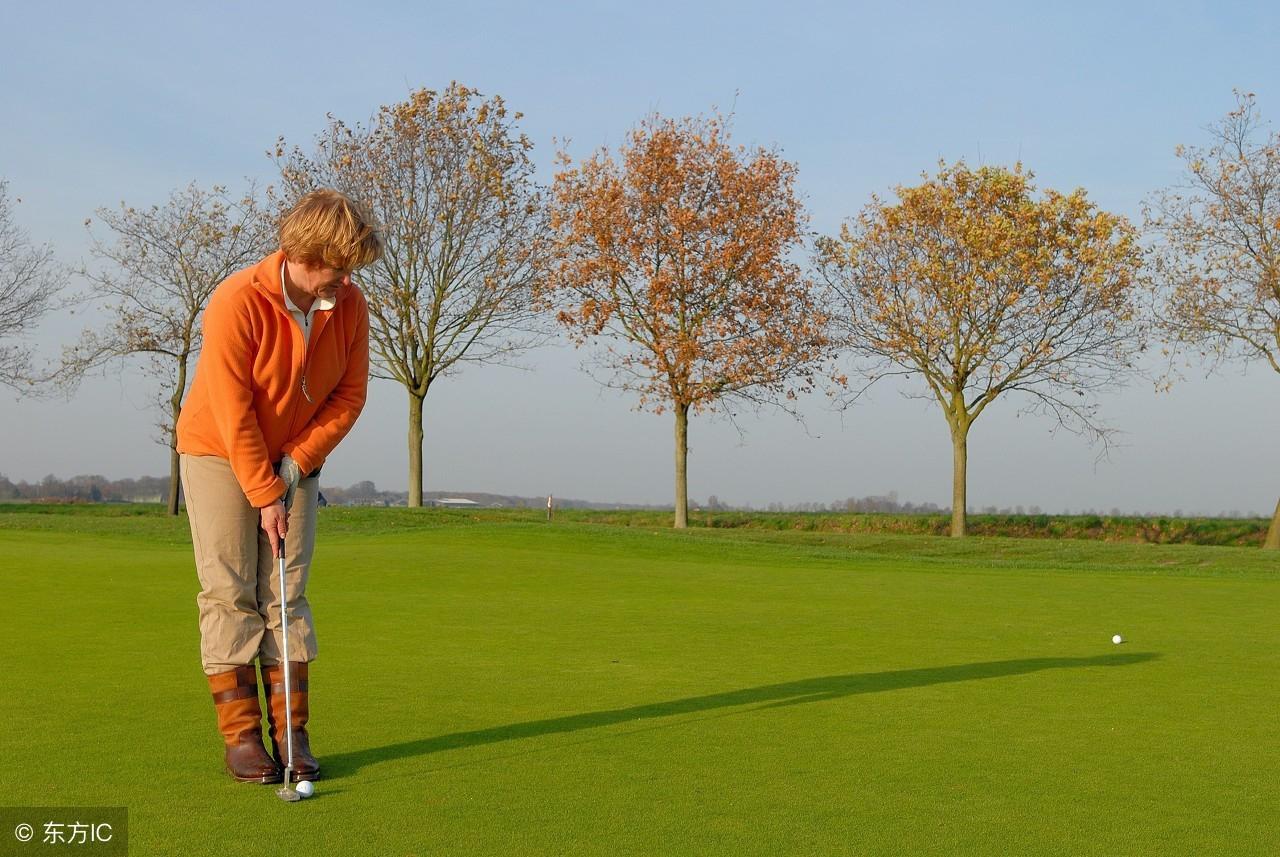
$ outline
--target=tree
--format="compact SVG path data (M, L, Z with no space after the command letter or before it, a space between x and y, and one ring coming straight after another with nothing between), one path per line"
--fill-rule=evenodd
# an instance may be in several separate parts
M403 103L381 107L368 127L350 127L333 117L309 156L279 140L275 153L287 193L295 198L318 186L337 187L370 207L383 232L386 250L381 260L357 275L370 307L372 375L403 384L409 399L409 506L423 505L423 405L435 381L470 364L502 363L540 341L532 288L543 266L545 215L529 154L533 144L515 127L522 114L509 112L501 96L482 100L479 91L454 83L442 93L420 88Z
M605 148L575 167L565 153L553 185L552 222L558 256L544 295L578 346L590 340L606 344L596 356L611 376L605 383L639 394L639 408L675 412L675 527L687 526L687 417L738 401L784 403L812 386L812 370L825 353L824 316L815 301L810 283L788 257L802 242L803 215L794 191L796 169L772 150L731 148L722 118L673 120L651 115L632 131L616 158Z
M1047 190L1036 200L1028 171L990 167L971 170L960 161L914 187L897 187L897 205L875 199L836 237L819 240L817 263L830 292L838 337L871 383L890 375L918 377L943 409L953 443L952 537L965 535L967 500L967 438L974 421L1001 395L1020 393L1027 397L1026 410L1048 412L1063 426L1106 443L1109 430L1097 420L1094 393L1117 384L1143 341L1132 297L1142 260L1134 229L1124 218L1098 210L1080 189L1066 195Z
M160 413L157 439L170 450L169 514L177 515L179 484L176 426L191 367L202 344L201 316L211 294L224 278L269 254L275 241L274 226L255 199L252 188L239 200L231 197L223 186L205 190L194 183L171 194L166 204L140 209L122 204L118 210L99 208L97 215L113 234L112 243L105 243L92 233L92 220L86 221L92 242L91 253L101 264L82 273L96 287L90 298L95 302L107 300L109 323L101 329L86 329L78 342L64 349L61 377L70 390L90 370L131 358L141 359L143 372L158 382L153 399Z
M1226 360L1262 361L1280 374L1280 133L1264 133L1253 95L1236 92L1237 107L1209 129L1212 141L1208 147L1177 147L1176 152L1187 168L1183 182L1153 195L1145 206L1145 227L1154 240L1153 285L1157 301L1157 324L1176 349L1197 348L1217 365ZM1279 501L1263 546L1280 550L1280 505Z
M49 309L60 287L51 249L47 246L33 246L26 232L15 223L5 180L0 182L0 383L20 392L29 391L36 381L31 366L32 349L17 343Z

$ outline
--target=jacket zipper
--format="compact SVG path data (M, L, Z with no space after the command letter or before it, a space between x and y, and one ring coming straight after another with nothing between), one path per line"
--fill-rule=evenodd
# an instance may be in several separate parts
M325 315L318 318L314 318L303 344L303 357L300 381L301 392L308 403L313 405L314 401L310 395L307 377L310 357L309 340L313 334L318 338L329 321L329 317L337 308L336 300L334 307L325 311ZM297 410L300 405L295 399L294 413L290 423L290 430L293 431L296 418ZM289 321L293 321L292 316Z
M309 341L310 337L315 330L315 322L313 322L312 329L308 331L307 336L302 342L303 354L302 366L300 376L300 389L304 397L309 404L315 403L310 395L307 379L307 373L310 356ZM295 398L294 404L289 423L289 431L291 435L296 433L295 425L300 402ZM296 321L286 307L277 305L277 311L283 313L289 323L297 328ZM324 323L321 327L320 333L329 320L329 316L336 310L339 300L335 300L334 308L326 311L322 318Z
M308 403L314 403L309 392L307 380L307 372L309 365L309 359L310 355L309 348L309 340L311 327L309 325L303 344L303 361L300 385L303 395Z

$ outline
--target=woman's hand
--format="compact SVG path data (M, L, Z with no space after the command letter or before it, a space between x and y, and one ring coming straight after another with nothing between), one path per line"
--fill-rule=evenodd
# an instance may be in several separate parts
M284 540L287 533L287 514L283 500L279 500L269 506L261 507L260 512L261 529L267 534L272 545L274 558L282 557Z

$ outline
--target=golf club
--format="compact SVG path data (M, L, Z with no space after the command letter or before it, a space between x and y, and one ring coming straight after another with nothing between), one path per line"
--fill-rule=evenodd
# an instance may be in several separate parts
M291 685L291 678L288 639L288 602L286 590L285 572L286 566L283 539L279 543L278 570L281 598L281 628L283 668L285 691L285 714L287 762L283 775L283 785L275 792L281 800L288 802L297 802L303 797L291 787L293 768Z

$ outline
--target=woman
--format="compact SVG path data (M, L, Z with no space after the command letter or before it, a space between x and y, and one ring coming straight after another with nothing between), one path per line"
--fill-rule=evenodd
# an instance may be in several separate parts
M204 313L204 341L191 390L176 426L180 468L201 590L197 598L203 667L214 699L228 772L239 781L269 783L281 781L286 716L281 648L280 594L273 561L282 547L287 560L294 779L317 780L320 767L310 752L308 732L308 665L317 651L311 612L305 592L314 543L320 466L354 424L365 403L369 360L367 304L350 274L380 257L383 245L368 215L350 199L334 190L319 190L304 196L282 219L279 231L280 249L256 265L231 276L216 289ZM263 746L255 659L262 669L274 760Z

